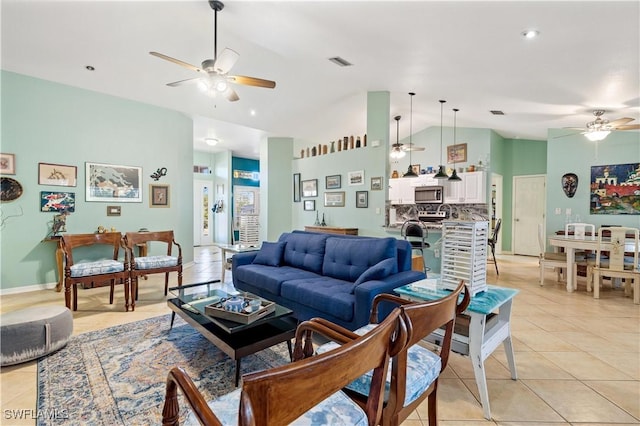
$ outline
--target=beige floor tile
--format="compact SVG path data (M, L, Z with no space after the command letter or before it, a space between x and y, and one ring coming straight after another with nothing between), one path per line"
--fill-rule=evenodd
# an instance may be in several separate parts
M479 403L465 385L462 380L458 379L439 379L438 398L438 420L445 420L469 421L476 420L482 421L484 419L482 409ZM427 401L426 400L418 407L417 411L421 419L426 420L428 419Z
M585 384L595 390L600 394L617 405L636 418L640 423L640 385L635 381L584 381Z
M619 370L638 382L638 386L640 387L640 357L637 352L622 353L600 352L592 352L591 355Z
M632 380L631 376L621 371L602 361L588 353L582 352L541 352L542 357L543 356L579 380Z
M407 418L403 423L402 421L401 426L423 426L423 424L421 420L419 419L411 419Z
M560 331L552 333L554 336L586 352L598 351L612 346L610 341L589 332L579 331L580 332L570 331Z
M548 422L557 422L565 420L560 415L551 408L546 402L533 392L520 380L487 380L487 384L492 418L496 421L513 421L525 419L529 421ZM465 380L465 385L470 386L475 385L475 381ZM479 398L477 389L471 389L475 397Z
M571 423L565 422L536 422L520 421L515 422L497 422L497 426L555 426L568 425Z
M451 355L449 364L455 372L458 377L465 379L474 379L475 377L472 364L470 357L455 355L456 356ZM499 362L491 355L484 363L485 373L487 378L498 379L509 379L511 376L508 368ZM501 349L498 347L497 351Z
M632 332L620 332L616 333L609 333L603 336L602 337L609 342L611 342L616 349L616 352L625 352L640 353L640 333ZM637 321L635 320L631 320L628 322Z
M545 331L552 332L570 331L572 332L581 330L580 328L568 322L562 317L551 315L550 315L534 319L536 326Z
M517 352L515 355L516 368L517 374L519 379L573 379L571 375L538 353L534 352ZM508 369L508 362L504 351L496 351L493 355L504 367Z
M520 332L517 336L518 339L531 348L536 351L561 351L574 352L580 350L576 346L572 345L557 337L552 332L542 331L526 331Z
M496 425L495 421L490 420L486 420L476 421L464 420L466 421L439 421L438 424L442 426L485 426ZM425 426L428 424L424 423Z
M593 422L628 423L638 421L630 415L589 387L579 381L524 380L525 385L529 387L566 420L570 422Z

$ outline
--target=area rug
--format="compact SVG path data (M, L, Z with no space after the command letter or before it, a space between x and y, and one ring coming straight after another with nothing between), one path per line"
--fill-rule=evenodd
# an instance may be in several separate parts
M173 328L170 329L170 315L158 317L74 336L64 348L38 361L38 407L37 425L156 425L161 424L167 374L175 366L183 367L207 400L234 390L235 362L177 316ZM289 360L287 347L284 343L242 359L241 374L286 364ZM180 398L181 422L188 413L186 402Z

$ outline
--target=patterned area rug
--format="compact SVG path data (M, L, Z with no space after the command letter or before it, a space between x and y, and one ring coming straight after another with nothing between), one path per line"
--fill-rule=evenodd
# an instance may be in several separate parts
M166 376L173 366L183 366L207 400L234 390L235 362L218 349L190 326L176 316L174 327L170 330L170 314L134 323L122 325L73 337L65 348L38 361L38 425L143 425L160 424L165 391ZM242 359L241 374L289 363L287 347L284 343ZM180 400L181 422L188 413L186 401Z

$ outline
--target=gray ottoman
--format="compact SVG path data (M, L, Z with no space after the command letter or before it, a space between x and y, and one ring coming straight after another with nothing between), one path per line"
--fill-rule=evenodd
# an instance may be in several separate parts
M20 363L35 359L64 347L69 339L73 331L73 319L71 311L67 307L57 306L44 306L28 308L0 315L0 331L1 351L0 365L6 366Z

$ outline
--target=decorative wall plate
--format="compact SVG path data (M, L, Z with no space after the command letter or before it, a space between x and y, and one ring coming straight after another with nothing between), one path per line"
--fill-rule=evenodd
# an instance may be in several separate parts
M575 194L578 184L578 176L574 173L567 173L562 176L562 188L565 194L568 198L572 198Z
M20 183L16 180L11 178L5 177L1 177L0 180L1 187L0 196L0 201L4 202L7 201L12 201L18 198L22 195L23 189Z

